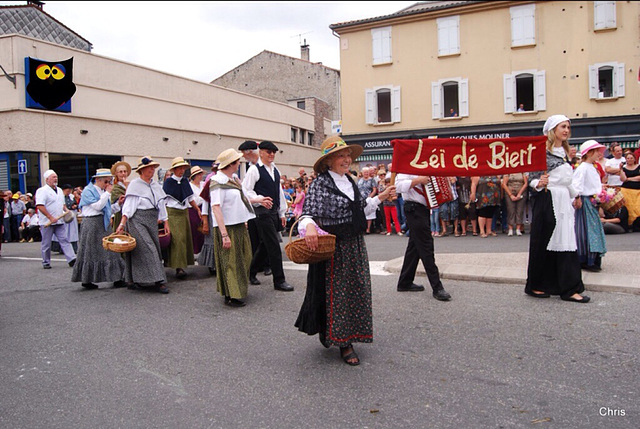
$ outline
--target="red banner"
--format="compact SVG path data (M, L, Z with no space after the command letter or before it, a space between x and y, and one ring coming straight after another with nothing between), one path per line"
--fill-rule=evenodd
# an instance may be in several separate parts
M402 173L424 176L485 176L500 175L521 172L541 171L546 170L546 136L520 137L501 139L451 139L447 138L411 140L392 140L393 154L391 172Z

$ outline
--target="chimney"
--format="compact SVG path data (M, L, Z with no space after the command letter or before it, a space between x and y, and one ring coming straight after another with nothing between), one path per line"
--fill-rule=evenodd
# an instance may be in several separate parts
M27 3L27 5L33 5L42 10L45 3L41 1L32 0L28 0Z
M304 41L304 45L301 46L301 59L303 60L310 61L309 46L306 42L306 38Z

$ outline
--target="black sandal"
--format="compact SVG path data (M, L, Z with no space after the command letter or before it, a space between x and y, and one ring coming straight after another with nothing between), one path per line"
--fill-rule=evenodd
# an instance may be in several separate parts
M358 356L352 346L347 346L349 347L340 348L340 351L341 357L345 363L352 366L356 366L360 364L360 361ZM352 351L348 352L349 348Z

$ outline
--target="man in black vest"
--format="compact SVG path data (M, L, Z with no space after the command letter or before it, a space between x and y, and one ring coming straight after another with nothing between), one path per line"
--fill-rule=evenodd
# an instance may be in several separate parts
M256 224L261 241L256 252L253 257L250 269L250 284L260 284L255 275L263 265L263 260L268 257L271 267L275 289L283 291L293 291L293 287L286 282L282 262L282 256L278 234L284 229L286 222L285 214L287 206L283 191L280 182L280 173L273 162L278 149L275 144L269 141L264 141L259 144L259 152L260 158L257 164L252 166L248 169L243 181L243 190L248 198L253 201L259 201L259 205L254 204L256 216Z
M246 166L241 175L243 179L246 175L246 171L253 165L257 165L259 158L258 143L251 140L247 140L240 145L238 149L241 151L246 161ZM260 238L256 224L256 219L254 218L247 222L249 236L250 238L252 250L252 255L255 255L260 245ZM264 264L262 269L258 269L258 271L264 271L265 276L270 276L272 273L268 258L263 258ZM259 280L254 276L250 278L250 284L260 284Z

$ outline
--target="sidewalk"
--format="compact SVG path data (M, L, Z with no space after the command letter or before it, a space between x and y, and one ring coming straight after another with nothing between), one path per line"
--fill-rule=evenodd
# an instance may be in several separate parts
M521 253L462 253L436 254L436 260L442 279L463 280L470 280L497 283L525 284L527 275L528 252ZM640 295L640 252L622 251L607 253L603 259L603 271L596 273L582 271L582 276L585 287L588 291L609 292L620 292ZM384 269L389 272L399 275L403 262L403 257L386 261ZM417 271L417 276L426 276L421 262Z

